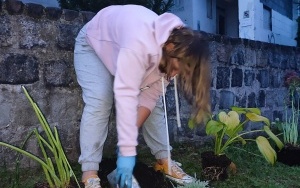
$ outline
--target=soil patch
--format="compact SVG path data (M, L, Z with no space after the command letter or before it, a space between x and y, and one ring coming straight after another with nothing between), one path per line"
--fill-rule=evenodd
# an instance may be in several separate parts
M213 151L208 151L201 153L201 159L202 166L203 172L202 170L202 175L205 180L216 180L216 181L220 180L224 180L228 178L228 172L227 170L230 165L232 161L225 155L215 155Z
M278 162L280 162L287 165L292 166L299 166L300 164L300 146L294 146L290 144L286 144L284 148L280 151L277 150L277 158Z
M150 167L143 163L138 161L135 166L133 173L134 176L138 182L141 188L171 188L176 187L175 183L170 182L161 172L157 172L151 167ZM100 164L99 169L100 169L98 174L101 180L101 186L104 187L110 187L107 177L107 175L113 171L116 167L116 159L103 159L101 163Z

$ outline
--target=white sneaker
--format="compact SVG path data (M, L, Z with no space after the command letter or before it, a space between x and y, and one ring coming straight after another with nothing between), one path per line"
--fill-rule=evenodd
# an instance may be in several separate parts
M180 168L181 164L181 163L174 161L172 161L171 164L171 170L169 174L168 169L168 163L165 163L161 165L158 163L155 164L154 168L156 171L160 171L166 175L166 177L175 182L178 184L183 185L191 183L196 181L196 179L192 177L187 174Z
M101 188L100 181L101 180L97 177L95 177L87 179L84 183L85 184L85 188Z

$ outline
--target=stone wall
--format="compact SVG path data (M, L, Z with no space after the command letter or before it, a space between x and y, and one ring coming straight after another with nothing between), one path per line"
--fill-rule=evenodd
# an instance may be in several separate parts
M74 40L81 27L96 14L95 13L82 11L62 10L57 8L45 7L35 4L24 4L18 1L8 1L4 3L0 0L0 131L0 140L19 146L36 126L40 129L39 123L30 105L21 89L21 85L24 85L42 110L51 126L57 126L68 157L73 161L77 160L79 153L79 145L78 140L79 126L83 104L81 98L81 92L76 80L73 64L73 56ZM300 50L296 48L277 45L242 39L227 38L223 36L207 34L210 40L213 79L212 84L212 104L214 112L223 109L227 109L234 105L245 107L260 107L264 115L272 119L283 116L284 101L287 91L283 83L283 77L288 70L297 70L300 66ZM182 128L176 128L176 113L174 99L174 85L170 84L167 91L167 103L170 137L172 142L200 142L205 135L202 127L192 131L186 126L190 113L190 105L180 96L180 108ZM15 152L0 146L0 166L11 166L14 162L16 157ZM116 142L115 122L113 117L110 126L110 136L106 143L106 148L112 148ZM27 149L35 154L39 151L35 139L30 139L27 145ZM32 161L24 157L22 161L28 166L33 165ZM248 129L255 129L254 125L248 125ZM144 144L141 137L140 142Z

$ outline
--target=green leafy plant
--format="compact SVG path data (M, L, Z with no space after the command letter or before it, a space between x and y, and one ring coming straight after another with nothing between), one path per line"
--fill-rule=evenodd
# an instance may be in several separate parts
M215 155L220 155L224 154L225 150L232 144L236 142L241 142L242 144L246 144L246 140L253 141L255 139L245 139L241 136L252 133L259 132L265 132L276 144L279 149L283 148L283 144L275 134L271 131L270 127L270 122L266 117L262 116L260 110L257 108L246 108L232 107L231 111L227 113L223 111L219 112L218 117L213 117L207 122L206 127L206 131L207 135L212 135L215 139L214 151ZM275 151L270 144L267 138L263 136L258 136L255 140L259 149L261 153L269 163L273 165L277 159L277 155ZM258 130L244 131L244 126L248 121L255 122L261 122L265 124L263 128ZM240 120L240 116L241 114L245 115L245 119L242 123Z
M73 176L79 188L80 187L76 177L70 165L62 147L57 129L55 126L52 131L47 121L38 106L33 100L28 93L25 87L22 85L23 92L24 91L26 96L30 102L37 116L44 131L46 136L44 138L38 131L36 127L33 132L37 140L42 153L43 158L42 158L22 149L23 146L20 148L4 142L0 142L0 145L7 147L16 151L28 157L37 162L41 165L50 188L64 188L68 186L70 182L70 178ZM51 157L48 153L52 154Z

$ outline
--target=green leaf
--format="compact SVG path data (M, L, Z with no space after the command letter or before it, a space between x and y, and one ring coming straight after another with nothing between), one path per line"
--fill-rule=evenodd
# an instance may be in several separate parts
M261 115L261 112L259 108L246 108L247 110L258 115Z
M262 136L259 136L256 138L256 142L259 149L261 153L270 164L274 165L277 158L277 155L275 151L271 146L269 142L266 138Z
M234 106L231 108L234 112L235 111L240 114L242 114L246 113L245 108L242 108Z
M261 112L259 108L242 108L234 106L233 108L232 106L232 110L237 112L241 114L246 114L244 113L250 112L254 113L258 115L261 115Z
M246 112L246 116L250 121L255 122L263 122L269 126L270 124L270 122L268 118L258 115L252 112L248 112L247 114Z
M223 129L223 124L219 122L214 120L210 120L206 125L206 134L210 135L214 135L216 134Z
M264 126L264 130L269 136L276 144L280 151L284 146L284 145L282 141L272 132L268 126Z

